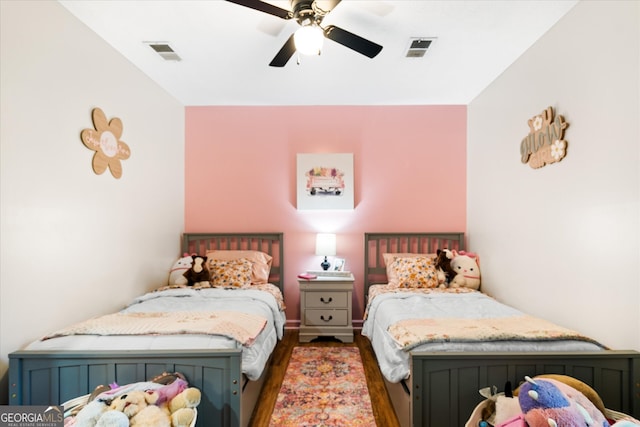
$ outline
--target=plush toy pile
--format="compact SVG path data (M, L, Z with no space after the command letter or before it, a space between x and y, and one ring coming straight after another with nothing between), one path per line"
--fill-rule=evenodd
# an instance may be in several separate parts
M89 396L87 404L75 414L65 418L65 427L174 427L190 427L197 416L197 408L201 399L201 392L196 387L190 387L184 377L178 374L166 374L153 381L135 383L123 386L112 385L104 392L105 387L101 386L93 393Z
M525 377L526 381L512 394L508 393L490 395L483 408L481 419L476 425L487 427L491 426L498 427L620 427L640 426L640 422L631 418L616 420L610 420L605 417L606 410L602 401L596 392L586 384L574 378L562 375L542 375L533 378Z

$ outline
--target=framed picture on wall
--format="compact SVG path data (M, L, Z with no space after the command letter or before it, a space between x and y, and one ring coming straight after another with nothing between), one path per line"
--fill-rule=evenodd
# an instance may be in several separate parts
M305 154L297 154L297 210L335 209L342 210L352 210L354 206L354 193L353 154Z

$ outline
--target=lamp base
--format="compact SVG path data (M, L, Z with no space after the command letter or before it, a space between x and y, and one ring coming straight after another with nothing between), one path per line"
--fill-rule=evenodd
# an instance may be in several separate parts
M328 270L331 264L329 262L326 256L325 257L322 263L321 264L322 269L326 271L327 270Z

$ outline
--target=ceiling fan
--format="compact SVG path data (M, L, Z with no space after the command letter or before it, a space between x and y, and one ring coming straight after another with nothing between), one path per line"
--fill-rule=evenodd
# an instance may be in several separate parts
M370 58L374 57L382 50L382 46L334 25L323 27L321 25L323 18L339 4L341 0L331 0L327 2L329 7L323 10L318 4L316 0L291 0L291 10L287 10L259 0L227 0L227 1L269 14L286 20L295 19L301 27L291 35L269 64L274 67L284 67L296 51L305 54L320 54L323 39L327 38Z

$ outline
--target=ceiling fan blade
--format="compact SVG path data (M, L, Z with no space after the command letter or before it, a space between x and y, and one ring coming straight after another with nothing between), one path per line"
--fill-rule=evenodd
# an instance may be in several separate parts
M294 39L294 34L292 34L287 40L280 50L269 64L269 66L276 67L284 67L293 54L297 51L296 50Z
M268 3L258 0L227 0L227 1L256 10L279 17L283 19L290 19L294 16L290 11L280 8Z
M330 25L324 29L325 37L370 58L374 57L382 50L382 46L361 37L348 31L336 26Z
M341 1L342 0L316 0L316 6L319 3L325 7L321 7L324 11L328 12L333 10Z

